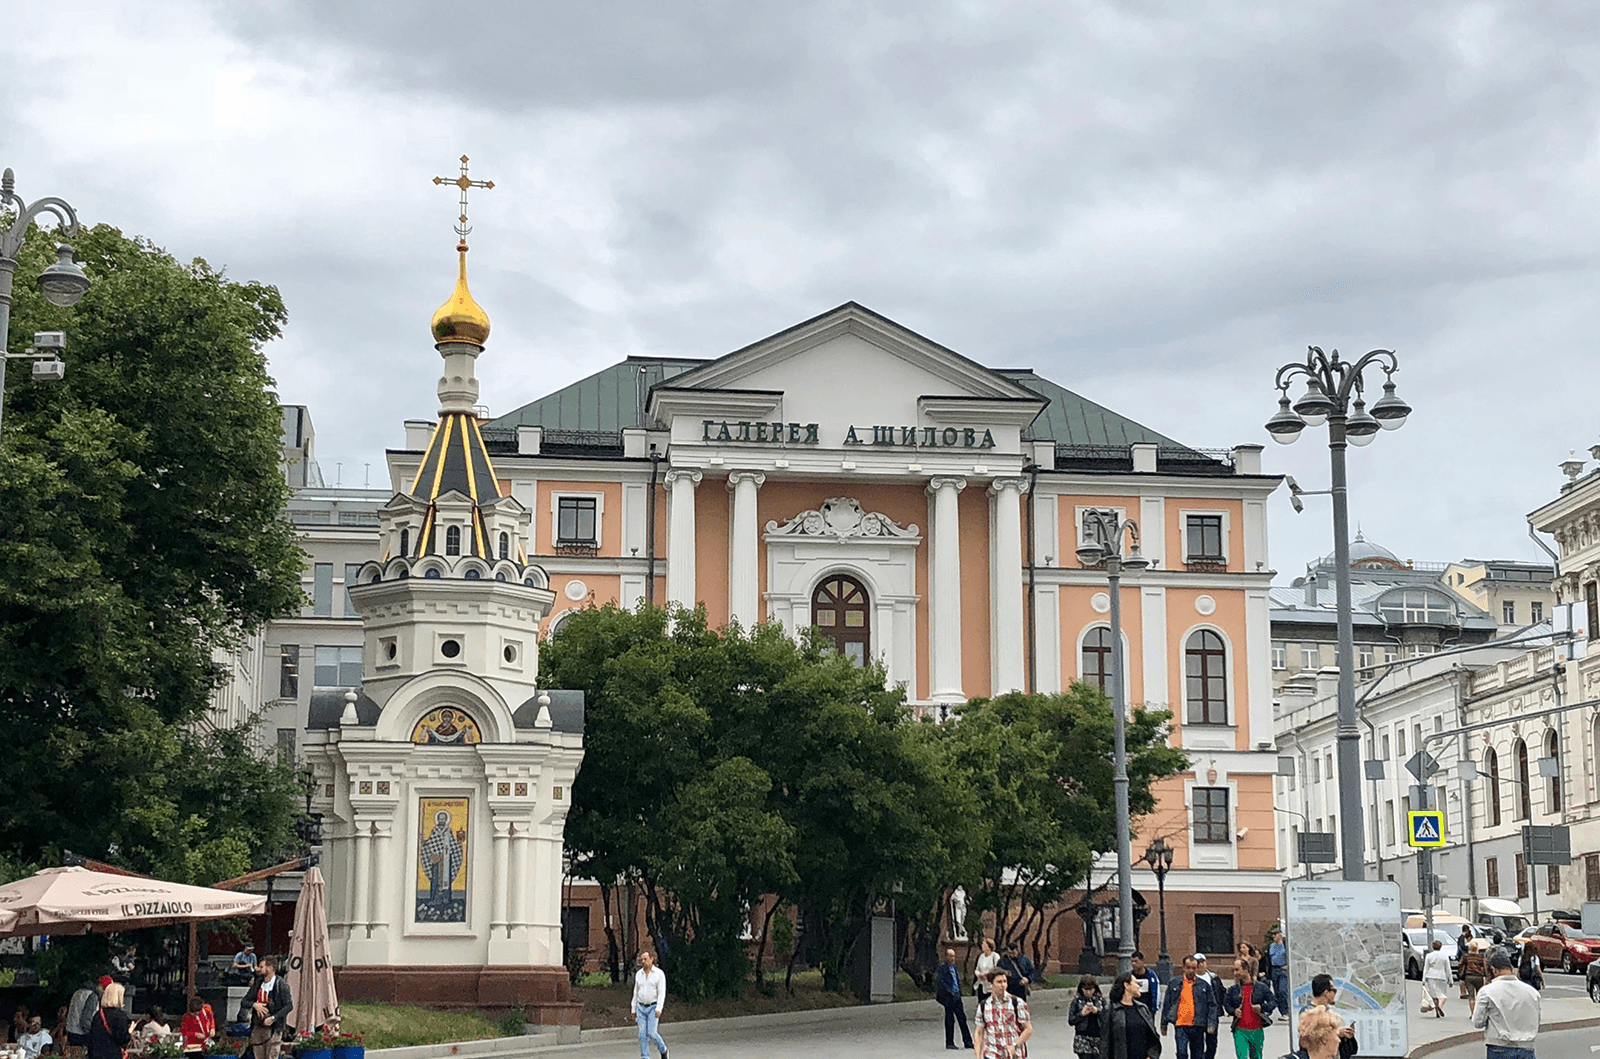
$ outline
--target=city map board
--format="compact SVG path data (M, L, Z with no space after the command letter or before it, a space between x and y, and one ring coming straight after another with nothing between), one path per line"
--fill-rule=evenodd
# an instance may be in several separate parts
M1285 884L1285 930L1288 947L1293 1017L1289 1026L1293 1039L1299 1012L1309 1005L1311 976L1321 973L1331 974L1338 992L1336 1010L1354 1028L1361 1056L1404 1057L1407 1053L1407 1015L1403 957L1399 942L1402 918L1400 890L1394 882L1294 881Z

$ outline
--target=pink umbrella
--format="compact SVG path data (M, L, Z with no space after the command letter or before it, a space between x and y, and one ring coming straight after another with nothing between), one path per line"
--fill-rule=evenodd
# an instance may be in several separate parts
M325 1024L336 1029L340 1018L331 962L325 907L325 885L319 869L314 865L305 871L294 919L294 934L289 949L285 978L294 1004L293 1021L300 1030L313 1030Z
M102 873L79 867L48 868L34 875L0 887L0 935L12 936L130 930L146 927L260 914L265 910L266 897L166 882L142 877Z

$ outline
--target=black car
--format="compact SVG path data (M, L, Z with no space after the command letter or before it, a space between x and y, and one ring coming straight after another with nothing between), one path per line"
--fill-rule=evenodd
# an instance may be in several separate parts
M1600 1003L1600 960L1590 962L1587 969L1586 976L1587 991L1590 999L1596 1003Z

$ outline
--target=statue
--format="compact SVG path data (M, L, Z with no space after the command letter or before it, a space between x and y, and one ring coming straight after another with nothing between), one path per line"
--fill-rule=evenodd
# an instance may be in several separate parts
M963 942L969 940L965 922L967 911L967 895L964 887L958 884L951 896L952 940Z

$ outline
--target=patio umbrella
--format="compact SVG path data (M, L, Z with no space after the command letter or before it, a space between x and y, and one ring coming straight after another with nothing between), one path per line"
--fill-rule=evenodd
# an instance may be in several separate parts
M141 877L97 872L81 867L50 868L0 887L0 936L14 936L121 931L177 923L262 914L266 897L173 883Z
M314 865L305 871L294 919L294 934L289 949L285 978L294 1004L293 1021L300 1030L312 1030L323 1025L337 1027L340 1018L331 962L325 907L325 886L320 870Z

